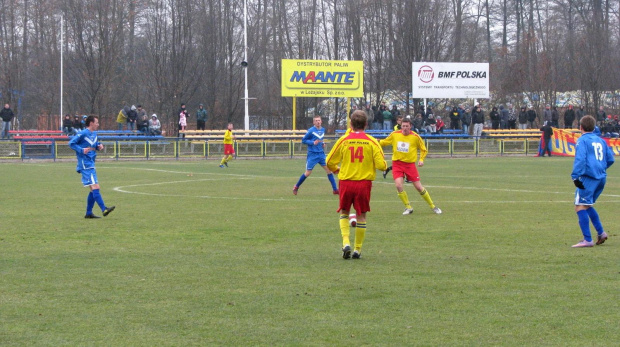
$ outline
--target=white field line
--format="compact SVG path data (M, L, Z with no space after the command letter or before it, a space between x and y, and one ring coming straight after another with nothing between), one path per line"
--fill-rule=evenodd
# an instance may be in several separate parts
M179 180L129 185L114 187L113 190L122 193L162 197L173 197L232 200L267 201L280 201L287 202L296 200L300 200L308 202L334 202L336 199L305 199L301 196L297 197L290 196L277 198L245 197L216 196L208 195L163 194L159 193L141 192L135 191L129 188L162 185L192 183L204 181L230 181L231 176L240 179L271 178L269 176L249 175L243 175L223 173L199 173L193 172L152 169L132 168L136 170L144 170L168 173L197 175L201 174L223 176L220 178L212 178ZM534 190L512 189L481 187L443 186L439 185L437 186L427 185L426 188L438 189L461 190L482 190L511 193L533 193L556 194L567 195L567 192L542 192ZM566 204L571 203L575 200L571 199L554 201L546 200L493 200L493 202L506 204L525 203L555 203ZM471 204L488 202L488 200L462 200L458 201L452 200L441 202L442 205L449 204ZM375 181L374 184L393 185L391 180L384 181ZM373 202L382 203L392 202L392 200L372 200ZM620 195L605 194L604 197L620 197ZM314 179L326 179L322 177L308 177ZM608 203L620 202L620 201L604 201Z

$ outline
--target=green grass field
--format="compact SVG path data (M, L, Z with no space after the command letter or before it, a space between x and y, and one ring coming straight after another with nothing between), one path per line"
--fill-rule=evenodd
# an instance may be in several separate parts
M294 197L290 191L304 169L304 160L238 160L221 170L216 161L175 161L99 162L97 171L106 203L117 207L110 216L97 220L83 219L87 188L82 187L73 162L2 163L0 210L0 346L205 346L209 345L400 346L408 345L617 346L620 333L620 245L618 212L620 207L620 168L611 167L606 189L596 205L610 238L604 245L588 249L571 249L581 236L572 204L574 191L570 176L572 158L503 157L454 159L430 157L420 171L423 183L444 214L435 215L409 184L407 189L415 211L411 216L401 216L403 208L391 180L380 177L375 181L362 260L342 260L336 198L319 166Z

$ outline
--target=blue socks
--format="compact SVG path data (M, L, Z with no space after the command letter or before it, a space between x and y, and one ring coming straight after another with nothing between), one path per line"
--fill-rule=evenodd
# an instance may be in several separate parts
M590 221L587 210L581 210L577 212L577 214L579 221L579 225L581 229L585 241L591 242L592 240L589 223Z
M305 174L306 173L302 174L296 185L298 187L300 187L303 182L304 182L307 177L306 178Z
M333 190L337 190L338 189L336 183L333 173L331 173L327 175L327 176L331 184ZM306 179L305 173L301 175L296 185L299 188Z
M88 193L87 202L86 215L88 215L92 214L92 210L95 202L92 191Z
M104 202L100 193L99 189L94 189L92 192L93 200L97 202L97 203L101 209L102 213L106 208ZM92 211L92 208L91 209Z
M333 190L337 190L337 188L335 180L333 173L331 173L327 175L328 178L332 186L332 188Z
M586 211L598 235L600 235L604 232L603 227L598 214L596 210L592 207L586 210Z

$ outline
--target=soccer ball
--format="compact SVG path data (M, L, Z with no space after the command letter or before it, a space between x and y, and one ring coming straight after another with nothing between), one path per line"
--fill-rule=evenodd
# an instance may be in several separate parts
M357 214L353 213L349 215L349 225L352 227L356 227L357 222L356 215Z

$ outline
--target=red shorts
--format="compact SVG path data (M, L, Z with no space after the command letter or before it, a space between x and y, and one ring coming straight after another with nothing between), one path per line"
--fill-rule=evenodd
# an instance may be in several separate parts
M234 155L235 153L234 148L232 144L224 144L224 155Z
M343 210L350 211L352 204L357 214L369 212L370 210L370 200L372 184L372 181L368 180L358 181L353 181L346 180L342 181L339 181L339 192L340 202L338 212Z
M413 182L421 181L418 172L415 163L407 163L400 161L392 161L392 175L394 179L404 177Z

